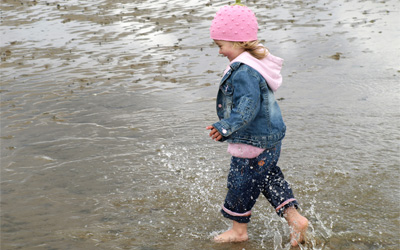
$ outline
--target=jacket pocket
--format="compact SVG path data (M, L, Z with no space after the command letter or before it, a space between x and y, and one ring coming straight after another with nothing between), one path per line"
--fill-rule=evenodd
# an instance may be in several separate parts
M221 98L220 99L220 104L218 104L219 108L218 117L219 115L220 119L229 118L232 110L232 105L233 95L234 89L232 85L229 81L225 81L220 87Z
M223 93L224 95L228 96L232 96L233 94L234 89L232 85L229 81L225 81L220 87L220 89Z

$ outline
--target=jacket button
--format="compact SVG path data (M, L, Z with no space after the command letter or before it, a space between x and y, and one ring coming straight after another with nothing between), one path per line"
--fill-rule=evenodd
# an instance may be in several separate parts
M221 108L222 108L222 104L218 104L218 107Z
M227 132L226 128L225 130L224 128L222 131L223 134L226 134Z

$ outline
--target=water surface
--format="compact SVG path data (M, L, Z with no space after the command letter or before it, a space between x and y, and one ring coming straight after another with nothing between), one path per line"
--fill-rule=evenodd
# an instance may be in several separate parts
M276 215L264 197L258 200L249 230L251 240L245 243L220 245L210 242L213 236L227 229L230 224L218 211L224 199L229 160L225 144L212 142L204 128L216 121L215 100L218 83L228 60L218 56L218 50L209 38L208 29L214 14L224 3L215 1L96 1L21 1L3 0L1 7L1 249L208 249L223 250L289 249L289 229L284 221ZM355 1L246 1L258 17L260 28L259 37L272 53L285 59L283 74L285 84L276 92L288 129L279 163L292 187L304 213L310 220L309 242L300 249L399 249L399 151L400 128L399 119L399 1Z

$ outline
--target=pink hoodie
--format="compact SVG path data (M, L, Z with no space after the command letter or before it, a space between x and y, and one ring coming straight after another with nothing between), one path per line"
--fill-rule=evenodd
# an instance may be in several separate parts
M267 56L261 60L257 59L247 52L243 52L237 57L229 63L224 73L225 74L229 71L230 65L236 62L240 62L245 64L251 67L259 72L263 76L267 83L270 88L275 92L279 88L282 83L282 77L280 73L284 59L274 56L268 52ZM244 144L235 144L229 143L227 151L233 156L241 158L254 158L260 155L265 149L256 147L250 145Z
M275 92L279 88L282 83L282 77L280 72L283 64L283 59L273 55L267 51L268 55L264 58L260 60L253 57L250 53L246 52L242 53L233 60L230 63L227 67L224 73L225 75L229 71L230 65L236 62L241 62L251 67L260 73L264 78L267 82L268 86Z

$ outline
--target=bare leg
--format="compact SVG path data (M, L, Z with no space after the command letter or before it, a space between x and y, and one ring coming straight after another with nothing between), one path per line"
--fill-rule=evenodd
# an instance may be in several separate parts
M246 241L248 240L247 227L247 223L239 223L235 221L233 221L233 227L229 230L219 235L214 238L214 241L218 243L235 242L241 242Z
M308 226L308 222L307 218L304 217L298 213L297 209L293 207L290 207L286 209L284 213L284 217L287 221L291 229L290 240L292 246L298 246L299 243L304 243L305 239L305 234L307 230Z

